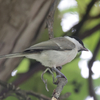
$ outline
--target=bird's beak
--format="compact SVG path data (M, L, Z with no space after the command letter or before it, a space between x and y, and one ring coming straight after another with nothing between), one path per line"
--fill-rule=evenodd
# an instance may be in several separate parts
M82 51L90 51L88 49L84 47L83 49L82 47Z
M84 47L82 49L78 50L78 52L83 51L90 51Z

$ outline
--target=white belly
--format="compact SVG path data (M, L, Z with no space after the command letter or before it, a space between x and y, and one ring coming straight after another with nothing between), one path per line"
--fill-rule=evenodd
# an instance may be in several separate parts
M63 51L59 51L51 50L43 51L39 54L32 54L25 57L27 57L33 59L35 59L43 64L43 65L48 67L61 66L71 61L76 57L77 53L77 49L72 50L71 51L69 50Z

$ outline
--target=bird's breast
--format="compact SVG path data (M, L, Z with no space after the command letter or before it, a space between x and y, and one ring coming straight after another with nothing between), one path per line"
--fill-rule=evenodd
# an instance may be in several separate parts
M30 58L35 59L40 62L43 63L41 64L48 67L61 66L71 61L76 57L77 53L77 49L76 48L72 50L56 51L58 50L48 50L42 51L42 52L38 54L33 54L26 57Z
M71 50L59 51L54 50L50 50L42 52L41 57L39 58L43 59L42 63L43 65L52 67L57 66L61 66L71 61L75 58L77 54L77 50L75 49Z
M61 66L67 63L72 61L76 56L77 54L77 50L75 49L71 50L67 50L62 52L61 56L60 56L58 61L59 61L57 65L57 66Z

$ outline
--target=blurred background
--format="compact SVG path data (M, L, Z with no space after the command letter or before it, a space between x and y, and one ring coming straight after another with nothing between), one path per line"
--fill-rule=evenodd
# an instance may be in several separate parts
M62 95L68 92L72 94L68 97L69 98L63 100L100 100L100 0L60 0L57 7L54 17L54 37L59 37L67 35L70 36L74 35L75 36L79 37L84 43L85 47L89 50L88 52L84 51L84 52L78 54L76 58L70 63L64 65L61 71L67 78L68 82L61 93L61 95ZM9 53L22 51L24 49L32 45L33 44L48 40L49 38L48 34L48 30L43 28L44 25L43 18L45 19L46 12L47 12L45 7L46 3L39 0L0 0L0 55ZM45 69L44 65L43 67L39 62L26 58L16 58L12 59L8 59L0 60L0 80L5 81L9 83L11 82L16 86L20 87L23 90L31 90L37 93L43 94L47 96L47 97L51 97L53 92L53 91L56 87L57 86L52 83L52 76L49 72L44 75L44 79L48 79L47 80L49 92L46 91L45 86L41 79L41 75L42 73ZM4 99L5 100L18 100L14 97L10 96ZM35 97L30 97L34 100L39 100ZM43 2L43 5L41 9L39 7ZM47 9L51 8L50 7L49 5ZM2 89L0 89L1 91L0 92L2 93ZM37 4L38 6L35 5Z

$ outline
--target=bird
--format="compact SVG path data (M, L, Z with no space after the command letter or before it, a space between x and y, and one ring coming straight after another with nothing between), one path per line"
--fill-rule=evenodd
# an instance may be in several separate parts
M83 51L88 51L88 49L86 49L83 43L78 37L72 36L65 36L63 37L59 37L53 38L49 40L39 43L36 44L26 49L21 52L14 53L5 55L1 55L0 58L0 59L9 58L19 57L23 57L23 56L28 58L37 60L38 61L43 65L46 67L52 68L61 75L64 76L57 68L59 66L65 65L66 64L72 61L76 56L78 52Z
M13 53L14 54L1 55L0 58L1 59L7 58L22 57L24 56L31 59L34 59L42 63L43 66L44 64L44 66L52 68L52 67L56 68L57 66L61 66L70 62L75 58L78 52L83 51L88 51L88 49L86 49L82 41L77 37L73 36L74 37L65 36L63 37L61 37L53 38L49 40L39 43L36 44L26 49L21 52Z

